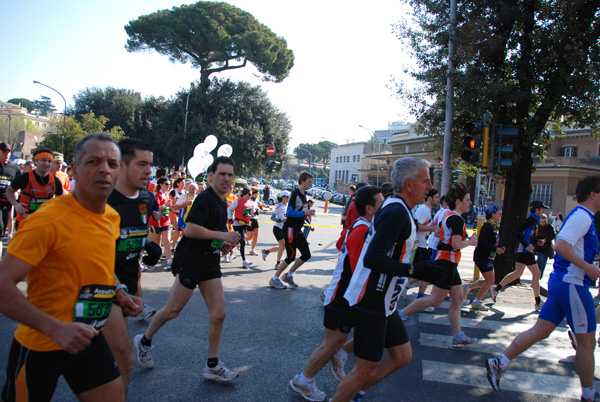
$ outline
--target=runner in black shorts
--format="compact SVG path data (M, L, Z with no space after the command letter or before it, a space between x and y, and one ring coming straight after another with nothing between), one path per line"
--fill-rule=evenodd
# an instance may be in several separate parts
M126 285L129 294L142 298L142 290L140 284L140 262L141 252L147 245L149 216L151 216L154 196L145 189L150 179L153 154L150 145L138 139L125 139L118 144L122 155L121 170L114 189L107 201L119 214L120 220L119 237L116 242L115 275L122 284ZM104 333L121 371L126 395L130 376L135 362L132 352L130 337L127 327L127 316L117 303L110 312L114 319L108 322ZM156 314L156 310L143 303L143 310L140 316L147 319ZM160 247L153 243L154 247Z
M48 200L40 210L28 217L14 237L0 263L0 313L21 323L15 331L8 363L8 373L1 397L4 402L23 401L50 401L59 377L63 375L78 398L82 400L105 400L113 402L125 402L124 387L118 367L102 332L107 322L113 321L110 315L115 297L126 313L133 315L141 313L141 301L129 295L114 278L115 242L119 235L119 214L105 202L113 190L120 166L120 152L112 137L105 133L95 133L87 136L75 146L72 169L77 184L72 193ZM28 284L26 297L16 286L26 277Z
M277 289L287 289L283 282L293 288L299 287L293 279L293 273L307 261L311 258L310 250L306 239L302 233L302 228L306 217L314 215L316 211L308 209L305 193L312 185L313 177L309 172L302 172L298 179L299 187L293 190L290 196L286 214L287 218L283 226L284 239L287 253L287 257L280 265L272 279L270 280L269 285ZM285 270L293 261L294 263L287 273L283 274ZM298 250L301 254L299 259L296 259L296 254Z
M541 217L548 207L540 201L533 201L530 205L530 214L517 229L516 234L518 241L516 269L512 272L505 276L495 288L498 292L504 287L520 278L526 266L532 274L532 280L531 285L533 289L536 311L540 312L543 305L540 295L540 288L539 281L541 277L541 272L536 262L534 250L534 243L538 240L534 237L537 232Z
M449 294L451 299L448 316L452 330L452 347L459 348L477 342L476 338L469 337L462 332L461 325L461 307L463 300L463 289L460 276L457 269L461 256L460 250L466 247L477 245L477 240L474 236L467 239L466 227L461 215L469 210L471 204L470 195L468 190L463 184L452 186L447 195L449 210L444 216L440 224L441 228L440 239L435 257L436 263L446 271L446 276L443 281L435 283L430 296L413 301L410 305L400 311L400 316L405 319L412 314L422 311L426 308L431 306L438 307Z
M354 339L354 349L356 364L340 383L332 400L348 401L367 389L393 372L409 363L412 355L412 349L402 321L398 316L396 307L399 296L408 281L409 276L432 283L437 283L443 272L435 263L429 260L412 265L416 240L416 226L410 211L415 205L424 202L426 193L432 189L429 173L429 163L423 159L409 157L396 160L391 175L396 194L387 198L375 216L366 237L361 255L357 263L344 296L353 310L355 320ZM384 346L388 348L388 355L382 358Z
M289 383L291 389L307 400L325 400L325 393L317 389L314 378L329 360L329 369L336 380L341 381L345 376L344 367L348 354L353 352L353 340L344 345L348 334L354 326L354 316L344 294L361 253L362 247L373 216L384 201L380 187L370 186L361 188L356 194L355 205L359 217L347 231L343 232L338 260L330 284L324 294L324 313L323 324L326 329L324 339L320 346L313 352L308 363L301 373L295 376Z
M208 335L208 360L203 372L204 379L220 382L230 382L240 375L229 370L219 361L219 344L224 320L226 315L225 300L221 279L220 261L221 253L227 254L240 239L239 232L229 232L227 228L227 204L224 197L233 184L234 162L230 157L217 157L209 169L209 179L210 187L197 196L187 217L185 232L176 250L172 266L172 272L176 277L165 306L157 312L145 333L136 335L134 341L138 361L145 369L152 369L154 365L151 352L153 335L168 321L177 317L192 296L194 288L198 287L206 303L209 312Z

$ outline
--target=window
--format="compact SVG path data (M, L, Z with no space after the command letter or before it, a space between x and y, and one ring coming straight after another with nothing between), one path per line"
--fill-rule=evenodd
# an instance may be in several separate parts
M360 162L360 155L357 155L357 162Z
M353 155L353 157L352 161L355 162L356 162L356 155Z
M567 146L569 147L565 147L561 148L561 156L566 157L576 157L577 155L577 147L573 146Z
M541 201L548 206L552 207L552 184L532 184L532 193L530 197L530 202L537 200Z

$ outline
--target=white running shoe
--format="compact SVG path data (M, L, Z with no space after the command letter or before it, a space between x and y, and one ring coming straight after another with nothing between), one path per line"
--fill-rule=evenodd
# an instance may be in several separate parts
M248 254L254 256L258 256L258 253L253 249L251 249Z
M433 313L435 311L435 307L432 306L425 308L423 311L427 313Z
M316 380L305 384L300 384L298 381L299 375L296 375L289 383L290 388L299 395L306 400L311 401L317 402L321 402L326 400L326 394L318 389L316 386Z
M242 263L242 268L246 268L252 265L253 263L251 261L245 260Z
M205 366L203 376L206 380L213 380L219 382L229 382L235 379L239 376L239 373L231 371L224 366L223 362L219 362L218 365L213 368L209 368L208 366Z
M266 259L269 253L268 250L263 250L261 251L262 257L262 258L265 262L266 260Z
M455 348L461 348L464 346L472 344L477 343L477 338L472 338L463 333L463 334L462 338L458 339L455 337L453 337L452 342L452 347Z
M328 363L332 376L339 382L344 378L346 374L344 368L347 358L340 358L334 354Z
M154 364L151 351L153 348L153 346L148 347L141 344L141 339L142 341L143 334L139 334L134 337L134 343L137 360L140 364L140 365L146 369L154 369Z

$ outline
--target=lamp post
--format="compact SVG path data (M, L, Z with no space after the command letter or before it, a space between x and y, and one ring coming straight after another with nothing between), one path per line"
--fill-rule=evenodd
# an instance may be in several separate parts
M313 157L311 152L298 146L296 148L306 152L309 153L310 157L309 164L309 173L312 173L312 163Z
M53 88L47 85L35 80L33 80L33 84L38 84L46 87L54 91L59 94L62 98L64 102L63 122L63 139L64 137L65 130L66 124L66 106L67 108L66 100L62 94L60 92ZM62 151L63 155L64 155L64 150Z
M378 140L378 149L377 168L377 184L375 185L379 186L380 168L380 163L379 156L381 153L381 140L379 135L374 131L362 125L358 126L364 129L365 129L373 134L373 136L376 136Z

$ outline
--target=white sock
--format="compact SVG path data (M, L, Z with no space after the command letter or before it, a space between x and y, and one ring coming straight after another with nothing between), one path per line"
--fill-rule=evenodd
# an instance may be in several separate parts
M335 355L342 360L347 359L348 354L342 347Z
M303 375L305 374L301 373L298 377L298 383L302 384L306 384L311 382L314 381L314 378L309 378Z
M508 358L503 354L502 354L499 359L500 363L500 367L504 372L508 366L511 360Z
M582 399L592 401L594 400L594 398L596 391L595 387L592 387L588 388L582 387Z

